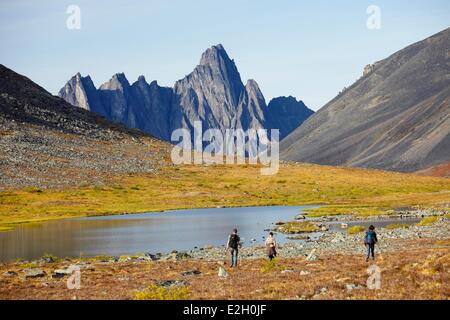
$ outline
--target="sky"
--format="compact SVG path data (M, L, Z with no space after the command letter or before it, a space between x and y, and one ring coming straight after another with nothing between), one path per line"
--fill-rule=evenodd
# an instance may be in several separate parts
M244 83L250 78L257 81L267 101L274 97L291 95L302 100L313 110L317 110L360 77L365 65L385 58L408 45L430 36L450 26L450 0L384 0L298 1L234 0L222 1L206 0L184 1L176 0L118 1L44 0L36 1L14 0L0 0L0 63L28 77L55 95L74 74L90 75L96 86L108 81L114 73L124 72L131 84L144 74L148 82L156 79L160 85L170 86L191 72L198 63L202 52L213 45L221 43L235 61ZM80 29L67 28L67 20L73 21L73 12L66 13L69 5L77 5L80 11ZM368 28L367 21L378 17L380 29ZM371 4L377 6L380 14L376 16L366 11Z

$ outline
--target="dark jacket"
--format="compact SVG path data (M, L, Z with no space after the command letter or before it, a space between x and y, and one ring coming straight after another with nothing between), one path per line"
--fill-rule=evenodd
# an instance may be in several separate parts
M364 243L367 244L374 244L378 242L377 236L375 231L371 230L368 230L365 235L365 239Z
M236 249L238 249L240 242L240 237L236 234L231 234L228 239L227 246L227 248Z

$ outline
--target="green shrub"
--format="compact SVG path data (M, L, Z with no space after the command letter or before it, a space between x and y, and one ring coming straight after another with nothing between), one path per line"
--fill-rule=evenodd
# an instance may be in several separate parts
M308 221L292 221L294 222L290 222L282 224L280 224L278 228L277 226L277 231L284 233L292 234L301 233L306 233L319 231L320 229L318 226Z
M39 267L40 266L35 263L31 262L26 262L28 263L22 263L20 266L21 269L30 269Z
M104 255L100 255L90 258L95 261L108 261L114 258L112 257L114 256Z
M139 291L134 294L134 300L185 300L189 299L190 293L190 288L185 286L167 287L163 287L152 284L143 290Z
M396 224L390 224L385 227L385 228L390 230L399 229L405 229L409 228L409 225L405 224L402 224L398 223Z
M38 188L33 187L30 187L26 188L23 190L29 193L33 193L38 194L43 193L43 190Z
M42 259L48 260L52 262L56 262L60 259L57 256L49 253L44 253L44 256L43 254Z
M348 234L357 234L365 231L367 227L361 226L355 225L357 226L353 226L347 229Z
M434 224L439 218L438 216L432 216L430 217L426 217L421 220L417 225L418 226L426 226Z
M269 260L265 261L261 267L260 271L263 273L266 273L277 270L278 268L277 264L276 263L276 259L272 259L274 260Z

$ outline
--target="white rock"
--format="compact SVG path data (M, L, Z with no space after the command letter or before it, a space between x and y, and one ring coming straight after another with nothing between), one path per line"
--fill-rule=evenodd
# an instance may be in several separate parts
M306 260L309 261L313 261L317 260L317 256L314 255L316 251L316 249L313 249L307 257Z
M284 274L293 273L296 271L290 269L288 270L284 270L280 273Z
M221 265L219 268L218 276L222 278L224 278L228 277L228 273Z

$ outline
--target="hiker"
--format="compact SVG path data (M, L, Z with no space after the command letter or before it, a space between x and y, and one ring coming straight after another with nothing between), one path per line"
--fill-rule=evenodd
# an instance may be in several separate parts
M233 267L237 267L238 257L238 249L240 245L240 238L237 233L237 229L233 229L232 234L228 236L227 249L229 249L231 254L231 263L230 267L233 268Z
M269 235L266 240L265 243L268 257L270 261L274 259L275 258L277 254L276 249L276 245L277 245L273 232L270 232Z
M367 255L366 262L368 262L371 255L373 261L374 259L375 261L375 252L374 254L375 245L378 241L374 226L372 225L371 225L365 235L365 238L364 243L367 247Z

